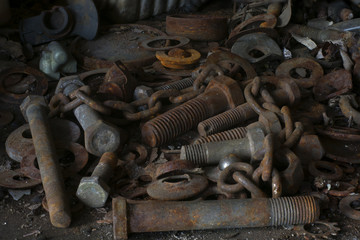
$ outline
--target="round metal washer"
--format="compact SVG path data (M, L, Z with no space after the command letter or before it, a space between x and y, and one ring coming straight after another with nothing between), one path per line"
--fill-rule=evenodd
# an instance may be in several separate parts
M8 124L13 121L14 115L9 111L0 111L0 127L3 126L7 125Z
M87 164L88 160L88 154L85 148L81 145L76 143L69 142L67 143L56 143L56 148L63 150L68 150L74 154L74 161L67 167L63 169L64 175L66 177L73 175L81 170ZM21 172L28 177L34 179L41 179L40 171L35 165L36 156L34 151L33 151L23 158L21 162Z
M15 104L19 104L29 95L43 95L46 93L48 86L48 80L45 74L36 69L26 66L15 66L17 67L12 67L4 70L0 72L0 100L8 103ZM18 94L12 93L7 91L5 85L4 87L4 82L9 76L14 74L24 74L33 76L36 80L36 84L34 88L29 88L27 92L22 94Z
M191 41L188 38L179 36L157 36L159 37L152 38L144 41L140 43L140 46L147 50L152 51L166 51L174 48L178 48L183 46L189 43ZM162 41L160 40L169 40L178 41L179 43L175 45L160 47L151 47L150 44L151 43L158 41Z
M288 77L292 79L300 86L304 88L308 88L312 87L316 84L318 80L322 78L324 74L324 72L320 64L313 60L309 58L295 58L285 61L278 66L276 70L276 76L279 77ZM301 78L297 79L292 77L291 74L291 70L295 69L298 68L303 68L308 70L312 72L311 73L310 77L306 78Z
M6 152L10 158L18 162L21 162L23 158L27 156L28 153L34 149L29 125L25 124L13 131L8 137L5 143ZM55 141L62 142L78 142L81 133L78 125L68 120L60 119L50 119L50 127L52 131L53 137Z
M351 203L356 201L360 201L360 195L349 195L341 200L339 204L339 208L342 213L346 216L352 219L356 220L360 220L360 211L356 210L353 207L352 209Z
M309 164L309 170L310 174L314 176L314 177L321 176L329 180L339 180L341 179L343 175L343 171L339 166L334 163L329 162L325 161L314 161ZM322 168L331 171L331 173L329 173L319 170Z
M193 174L182 174L184 175L179 175L163 178L152 183L148 186L147 191L148 195L153 198L159 200L183 200L197 195L206 189L208 182L206 178L202 176Z
M40 184L41 184L41 180L31 179L28 178L23 175L20 171L20 169L15 169L17 170L7 170L0 172L0 186L3 187L13 189L18 189L31 188Z

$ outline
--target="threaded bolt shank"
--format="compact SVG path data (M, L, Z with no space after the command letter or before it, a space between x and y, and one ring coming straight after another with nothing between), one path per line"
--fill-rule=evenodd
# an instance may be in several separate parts
M210 142L217 142L231 140L239 139L243 138L247 136L247 129L244 127L238 127L240 128L236 128L226 131L211 135L207 137L202 137L198 139L194 142L194 144L198 144Z

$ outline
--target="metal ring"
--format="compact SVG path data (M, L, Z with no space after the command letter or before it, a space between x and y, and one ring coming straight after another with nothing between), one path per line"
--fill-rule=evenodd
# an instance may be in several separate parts
M153 182L148 186L147 191L150 197L160 200L183 200L195 196L199 194L207 188L208 184L208 180L204 177L199 175L191 174L182 174L184 175L179 175L167 177Z
M232 179L232 173L236 171L245 171L247 177L251 177L253 173L253 168L250 164L242 162L236 162L231 164L222 171L221 172L219 178L217 182L217 185L220 191L226 192L229 193L234 193L239 192L244 189L244 186L240 183L231 184L227 183L227 180L230 176Z
M339 204L339 208L342 213L346 216L352 219L356 220L360 220L360 211L353 209L351 205L353 201L360 201L360 195L349 195L341 200Z
M190 41L190 39L185 37L177 36L158 36L144 41L140 43L140 47L150 51L165 51L170 50L174 48L178 48L183 46L189 43ZM175 45L171 46L157 47L151 47L150 44L156 41L160 41L163 40L171 40L178 41L179 43Z
M324 74L323 70L320 64L313 60L308 58L294 58L286 61L282 63L277 67L276 72L276 76L279 77L286 77L290 78L295 81L298 85L304 88L309 88L314 86L315 84ZM302 78L298 79L291 77L291 70L298 68L304 68L310 71L311 71L311 73L310 77L306 78Z
M28 178L21 173L20 169L15 169L17 170L9 170L1 171L0 174L0 186L5 188L16 189L22 189L31 188L41 184L41 180L31 179Z
M311 161L308 168L311 175L315 177L320 176L326 178L324 179L333 180L339 180L341 179L343 175L343 171L339 166L334 163L329 162L325 161L313 161L312 163ZM331 171L331 173L327 173L323 171L320 170L320 168L326 169L330 171Z
M15 66L17 67L12 67L4 70L0 72L0 100L1 100L7 103L15 104L19 104L29 95L43 95L46 93L48 86L48 80L45 74L36 69L26 66ZM36 80L36 84L34 88L30 88L27 92L22 94L18 94L12 93L7 91L4 85L4 81L12 74L24 74L33 76Z
M86 150L82 145L75 143L62 143L56 142L56 149L67 150L74 154L74 162L67 167L63 168L64 177L68 177L73 175L78 172L84 168L88 161L88 154ZM41 180L40 170L35 167L35 162L36 158L35 151L31 151L27 156L23 158L20 164L21 166L21 172L26 176L30 178L35 179Z

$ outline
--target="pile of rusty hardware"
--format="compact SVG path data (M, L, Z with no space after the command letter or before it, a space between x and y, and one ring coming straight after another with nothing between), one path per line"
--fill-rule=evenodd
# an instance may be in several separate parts
M339 230L332 222L318 221L323 209L334 202L341 213L350 219L360 220L360 212L354 208L354 202L360 201L359 186L360 113L357 109L360 101L360 53L359 49L360 1L298 1L302 4L290 1L247 1L234 4L236 12L229 17L211 14L190 14L168 15L162 28L166 27L166 33L152 26L137 24L123 24L100 26L96 7L92 1L86 0L63 6L58 6L21 21L19 30L21 43L11 39L12 33L0 38L1 56L8 55L0 73L0 100L5 104L20 110L27 123L19 127L7 136L5 146L8 157L17 162L20 168L1 170L0 175L0 187L11 189L28 189L42 184L45 195L42 205L49 213L52 226L63 228L70 226L72 211L77 211L85 205L94 208L112 206L103 222L113 223L114 239L127 239L129 233L185 230L296 225L297 233L319 237L307 231L306 224L316 223L328 226L329 232L321 233L321 237L336 234ZM9 111L0 111L0 127L11 125L15 115ZM73 158L69 163L64 163L70 152ZM31 60L41 53L35 66Z

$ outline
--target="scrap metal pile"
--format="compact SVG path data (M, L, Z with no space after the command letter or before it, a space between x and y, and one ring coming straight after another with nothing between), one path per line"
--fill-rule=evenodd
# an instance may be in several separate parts
M68 227L71 222L71 212L79 211L84 204L93 208L109 205L112 198L112 211L108 213L104 221L113 225L115 239L126 239L129 233L205 229L297 225L294 229L297 233L319 238L336 234L339 229L330 222L316 222L328 227L328 232L317 235L306 231L304 224L314 223L331 202L348 218L360 220L360 213L352 206L360 199L358 182L360 135L359 89L360 73L359 31L360 11L357 1L301 1L302 7L289 1L251 1L237 5L237 12L230 18L211 14L171 15L166 16L166 33L154 27L137 24L122 24L100 27L96 35L98 21L95 7L91 1L80 1L82 5L56 7L36 17L26 19L21 23L20 34L24 45L43 46L38 70L27 65L10 67L0 72L0 98L3 103L18 105L26 122L8 136L5 144L8 157L20 163L20 168L0 172L0 187L12 189L26 189L42 184L45 192L43 207L49 211L51 223L57 227ZM0 112L1 127L13 121L11 112ZM75 158L68 164L60 163L70 152ZM64 44L70 36L74 36L69 47ZM55 89L48 88L48 84L57 81Z

